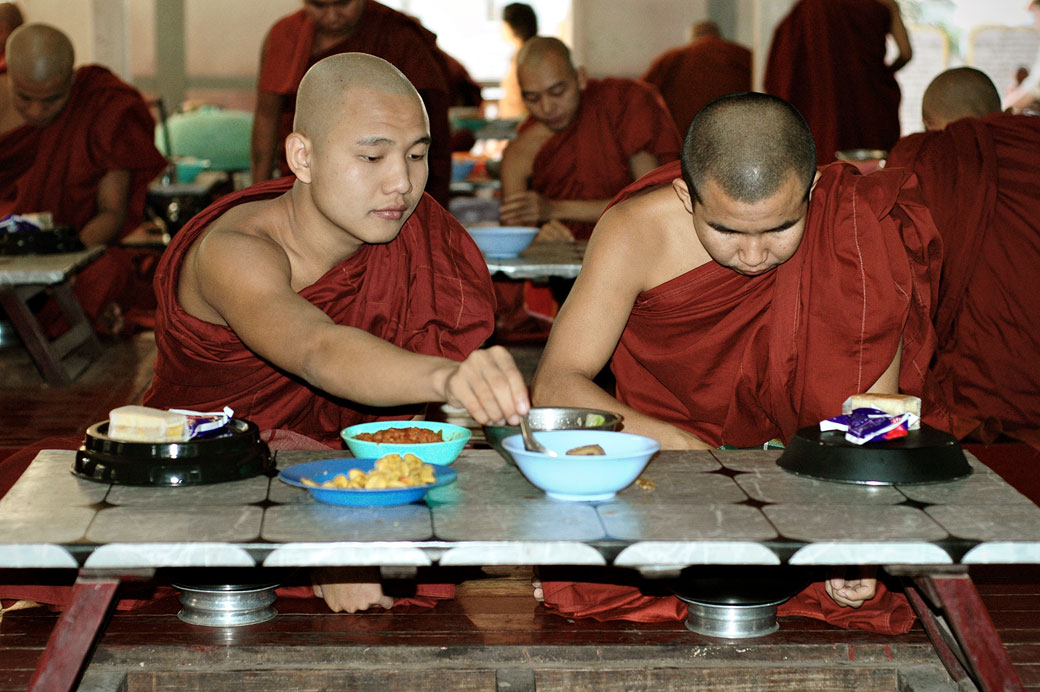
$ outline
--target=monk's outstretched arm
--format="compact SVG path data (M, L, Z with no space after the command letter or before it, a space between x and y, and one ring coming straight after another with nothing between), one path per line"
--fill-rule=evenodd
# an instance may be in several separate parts
M506 421L516 424L528 406L526 384L508 352L502 346L473 352L461 363L445 358L413 353L397 347L362 330L335 324L324 312L299 295L292 285L290 263L283 249L269 238L223 230L205 235L189 260L192 279L183 279L178 293L186 310L204 315L211 309L215 318L227 324L250 350L284 370L333 395L367 405L383 407L438 401L466 408L477 422ZM188 300L193 292L202 300L201 308Z
M897 55L888 67L892 72L896 72L906 65L912 58L912 46L896 0L878 0L890 10L891 20L889 31L897 47Z
M125 169L108 170L99 181L97 195L97 213L79 231L80 239L86 244L100 244L107 245L116 241L126 221L131 179L131 173Z
M535 378L533 398L536 405L589 407L617 412L624 416L624 430L658 439L665 449L706 449L711 447L690 433L625 406L594 383L593 379L612 356L639 293L649 287L644 285L645 264L649 262L647 248L654 245L653 241L636 233L625 233L625 227L639 222L622 208L616 206L604 214L590 240L581 271L555 322Z

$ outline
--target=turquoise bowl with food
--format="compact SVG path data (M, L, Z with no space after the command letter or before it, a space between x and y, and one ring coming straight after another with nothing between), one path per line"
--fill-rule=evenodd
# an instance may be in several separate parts
M413 454L425 462L434 465L449 465L457 458L472 436L471 430L462 426L438 422L409 420L411 421L379 421L355 425L343 429L340 434L352 455L358 458L376 458L391 454ZM425 442L384 442L361 439L357 436L377 435L379 437L393 437L394 433L387 433L383 431L401 431L409 428L423 430L435 434L439 433L443 441Z
M533 452L526 449L521 435L506 437L502 444L515 461L519 469L532 484L545 491L550 498L569 501L608 501L637 479L661 445L656 439L630 433L595 430L557 430L531 433L538 442L557 453L556 457L543 453ZM602 453L573 455L567 452L596 445Z

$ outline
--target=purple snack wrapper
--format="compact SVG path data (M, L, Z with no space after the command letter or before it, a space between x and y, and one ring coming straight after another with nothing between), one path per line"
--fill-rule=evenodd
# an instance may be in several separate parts
M876 409L860 408L849 414L837 416L820 422L820 431L844 431L846 440L854 444L861 445L872 441L893 439L906 436L917 418L912 412L894 416Z
M218 431L225 428L235 413L231 408L225 406L221 412L202 412L180 409L168 409L173 413L184 414L187 418L188 440L194 439L203 435Z

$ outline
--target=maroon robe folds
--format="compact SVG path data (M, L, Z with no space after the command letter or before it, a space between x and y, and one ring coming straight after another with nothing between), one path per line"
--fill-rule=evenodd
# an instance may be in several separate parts
M836 151L857 148L889 150L900 137L899 114L900 90L893 73L885 63L886 37L891 25L891 11L877 0L801 0L775 30L765 73L765 91L791 102L804 116L812 131L821 165L834 161Z
M0 135L0 217L13 213L52 212L55 224L80 229L97 214L98 183L109 170L126 170L132 173L126 217L120 238L142 223L148 185L167 163L154 144L154 121L140 93L103 67L91 64L77 69L68 101L56 119L42 129L26 125ZM147 287L134 284L131 256L121 248L113 247L76 277L75 293L87 314L93 321L105 305L113 302L123 304L137 302L132 289L151 290Z
M698 38L690 44L669 50L654 60L642 79L658 88L681 134L686 132L693 118L703 107L716 98L729 94L751 90L751 52L745 47L718 37L709 35Z
M1040 446L1040 293L1032 280L1040 261L1040 117L997 114L982 119L968 118L954 122L941 131L911 135L899 142L888 157L888 168L903 166L917 174L925 202L929 205L944 242L944 262L935 321L939 347L932 368L953 413L953 431L960 437L971 435L988 442L1002 433Z
M451 169L449 121L450 92L445 61L436 44L436 36L425 28L415 19L372 0L366 0L365 8L360 21L351 35L320 55L311 55L315 26L303 9L279 20L270 30L265 43L259 79L259 89L284 96L279 124L278 159L282 171L288 171L283 144L285 137L291 132L299 83L310 66L331 55L349 52L367 53L384 59L400 69L422 96L430 121L432 142L429 156L430 176L426 191L442 204L448 205Z
M395 345L414 352L462 360L492 333L494 306L490 279L483 257L464 228L426 194L397 237L391 243L366 245L299 293L338 324L360 328ZM339 448L339 431L352 424L413 414L395 409L377 409L334 398L258 357L227 327L204 322L183 311L176 297L179 273L185 253L208 225L231 207L247 202L272 198L289 190L295 179L290 177L256 185L218 200L177 233L156 272L155 287L159 303L156 319L157 356L154 382L144 401L150 407L213 410L229 405L238 417L252 420L262 429L287 429Z
M550 199L579 200L610 199L633 181L629 165L629 158L642 150L655 155L661 164L677 160L681 145L680 136L660 94L653 87L638 81L618 78L588 79L576 119L567 128L551 137L540 149L533 163L531 189ZM577 238L586 240L591 234L594 224L567 223Z
M710 444L757 447L775 437L788 440L797 429L839 413L845 397L871 387L893 360L902 334L900 391L925 397L929 422L945 427L945 411L925 375L936 344L931 319L941 262L941 241L913 176L900 170L883 170L865 177L846 163L825 167L812 195L803 239L795 255L772 272L747 278L712 261L639 295L611 362L620 402L691 432ZM677 619L686 615L676 598L647 597L631 586L543 582L546 604L566 615L641 620ZM857 611L835 605L816 583L786 605L780 614L812 615L837 625L892 632L905 631L914 620L905 597L879 589L878 596ZM669 183L680 175L678 162L649 174L620 194L615 203L647 188Z

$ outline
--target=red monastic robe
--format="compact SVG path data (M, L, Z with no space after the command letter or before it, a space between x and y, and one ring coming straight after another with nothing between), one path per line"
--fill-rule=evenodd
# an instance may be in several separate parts
M1040 262L1040 117L996 114L983 119L966 118L951 124L943 131L915 134L901 140L889 155L887 167L904 166L918 175L924 200L931 209L944 242L944 260L936 320L938 351L931 367L951 409L954 432L960 437L971 435L988 442L1003 433L1040 446L1040 294L1031 280Z
M128 170L132 175L125 222L120 238L142 223L148 185L167 163L154 145L154 121L140 93L103 67L92 65L77 69L68 101L56 119L42 129L26 125L0 135L0 217L13 213L52 212L55 224L80 229L97 214L98 183L108 170ZM147 285L141 287L134 285L132 260L126 250L112 246L104 256L87 267L76 278L75 293L88 316L93 320L105 305L111 302L123 304L136 302L133 289L150 290Z
M891 24L891 13L879 0L801 0L775 30L766 69L764 85L766 92L788 100L799 110L809 124L817 147L818 161L821 165L834 161L836 151L855 148L889 150L900 137L899 116L900 91L893 72L885 64L886 36Z
M629 158L642 150L654 154L662 164L677 160L681 145L681 139L661 96L653 87L638 81L618 78L588 79L576 119L567 128L551 137L540 149L534 161L530 188L547 198L573 200L610 199L633 181L629 166ZM567 223L577 238L586 239L591 235L594 224Z
M642 78L659 90L681 134L686 132L692 119L703 107L716 98L733 93L751 91L751 52L745 47L715 36L704 36L687 45L672 49L656 58Z
M324 311L337 324L357 327L406 350L462 360L492 333L494 302L485 260L463 227L426 194L395 240L388 243L366 245L299 294ZM415 410L375 409L331 396L278 369L249 350L228 327L201 321L182 310L177 298L179 271L185 253L208 225L231 207L247 202L275 197L290 189L295 179L290 177L262 183L220 199L181 229L165 252L154 281L159 304L156 319L157 356L154 381L144 403L153 407L216 410L229 405L238 417L252 420L262 429L288 429L339 449L339 431L352 424L415 414Z
M425 28L415 19L372 0L367 0L363 15L353 34L321 55L310 55L316 27L302 9L279 20L270 30L265 43L258 86L260 90L282 95L284 99L279 125L278 154L281 170L288 171L283 144L285 137L291 132L299 83L309 67L328 56L347 52L359 52L371 54L386 60L400 69L422 96L430 121L432 141L429 158L430 175L426 190L444 206L448 203L451 169L449 120L450 92L443 55L436 45L436 36Z
M865 177L849 164L824 167L812 197L803 238L795 255L774 271L748 278L711 261L639 295L611 362L620 402L689 431L710 444L756 447L775 437L787 440L798 429L840 412L845 397L871 387L893 360L902 334L900 391L925 397L929 422L943 426L945 409L929 395L935 388L924 378L936 344L931 319L941 262L941 241L913 176L906 171L884 170ZM651 621L686 617L679 599L643 596L635 587L563 582L543 583L546 604L566 615ZM859 610L838 607L816 583L781 608L781 614L817 616L834 624L886 631L906 631L914 618L904 597L879 589L878 596ZM680 175L678 162L653 172L625 190L614 203L651 186L667 184Z

